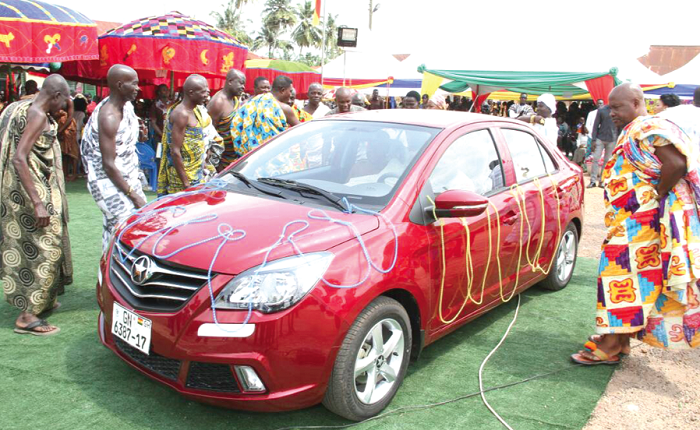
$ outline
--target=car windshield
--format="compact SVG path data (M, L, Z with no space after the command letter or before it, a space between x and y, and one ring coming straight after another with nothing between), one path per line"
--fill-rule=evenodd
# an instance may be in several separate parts
M290 188L290 184L299 183L320 189L339 199L347 198L350 203L366 207L382 208L388 203L415 162L440 129L411 125L364 121L339 120L335 121L312 121L297 127L265 145L231 170L244 175L246 179L259 181L268 186L273 185Z

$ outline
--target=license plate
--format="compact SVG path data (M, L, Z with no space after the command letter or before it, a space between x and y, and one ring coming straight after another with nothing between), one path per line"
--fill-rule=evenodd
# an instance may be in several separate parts
M152 321L126 309L115 302L113 308L112 329L112 334L126 342L133 347L148 355L150 347Z

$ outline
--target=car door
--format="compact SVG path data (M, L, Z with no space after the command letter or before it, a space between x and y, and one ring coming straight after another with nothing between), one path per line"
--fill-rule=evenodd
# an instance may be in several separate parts
M512 164L514 176L508 185L519 197L520 204L516 208L520 220L515 224L518 240L523 253L516 262L520 272L518 282L519 287L544 276L551 264L554 253L558 244L560 229L557 224L566 216L561 212L561 205L557 206L559 194L557 177L558 171L556 161L534 134L524 128L514 128L500 127L500 135Z
M517 217L516 212L507 210L510 199L504 172L506 172L490 129L484 126L455 133L440 149L418 198L424 218L423 224L430 243L430 253L432 257L431 272L433 283L433 305L434 311L428 324L429 333L433 334L454 325L486 308L496 300L500 300L501 290L507 295L512 287L513 257L516 247L504 239L513 235L513 226ZM489 201L489 209L480 215L466 218L435 218L431 212L432 204L437 196L447 190L466 190L485 196Z

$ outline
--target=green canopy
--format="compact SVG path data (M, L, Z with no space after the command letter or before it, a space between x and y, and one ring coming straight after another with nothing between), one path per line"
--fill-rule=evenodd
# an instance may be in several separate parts
M469 87L474 88L480 86L491 88L490 91L503 90L522 93L535 94L551 93L556 96L573 95L573 96L587 93L588 91L578 87L574 83L579 83L609 75L613 77L616 86L621 82L616 78L617 68L612 68L608 72L600 73L548 72L514 71L452 70L428 69L422 64L417 70L421 73L427 72L451 80L451 82L439 87L446 91L455 93L465 91Z

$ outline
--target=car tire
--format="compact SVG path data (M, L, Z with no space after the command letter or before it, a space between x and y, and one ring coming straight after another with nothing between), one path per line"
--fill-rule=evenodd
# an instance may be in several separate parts
M565 288L568 284L574 272L577 257L578 243L578 232L573 222L570 222L562 235L555 255L555 259L549 273L545 279L538 284L540 288L551 291L557 291Z
M350 328L339 350L322 404L332 412L350 420L359 421L375 416L390 403L404 379L409 362L412 340L410 320L406 311L401 304L390 298L381 296L375 299L362 311ZM391 349L389 357L384 357L384 348ZM372 386L368 383L371 376L376 383ZM375 341L380 331L382 338L380 342ZM366 363L370 363L368 370L364 371ZM363 369L356 375L355 368Z

